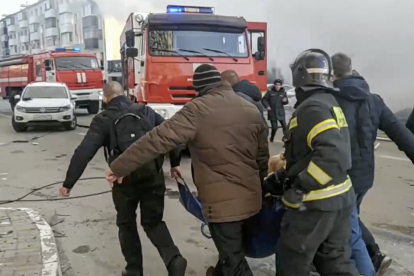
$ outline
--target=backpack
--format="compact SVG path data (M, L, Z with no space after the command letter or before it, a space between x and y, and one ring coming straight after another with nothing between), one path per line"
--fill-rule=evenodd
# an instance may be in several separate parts
M145 113L145 106L133 104L117 111L114 115L108 116L111 120L109 131L109 147L106 149L105 156L109 165L135 142L142 137L153 128L153 127L148 120ZM131 178L138 179L146 179L154 177L162 168L162 164L158 164L159 160L154 160L145 164L132 173L131 174Z

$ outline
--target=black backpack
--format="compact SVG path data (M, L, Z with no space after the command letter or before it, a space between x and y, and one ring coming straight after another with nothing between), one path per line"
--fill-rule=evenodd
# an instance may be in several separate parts
M118 110L114 115L110 115L111 121L109 132L110 138L110 146L106 149L105 156L109 165L126 150L131 145L140 138L142 137L154 127L150 123L147 118L145 112L145 106L133 104L134 105L126 106L120 110ZM162 164L158 164L158 159L145 164L132 173L130 177L138 179L145 179L154 177L155 174L160 171Z

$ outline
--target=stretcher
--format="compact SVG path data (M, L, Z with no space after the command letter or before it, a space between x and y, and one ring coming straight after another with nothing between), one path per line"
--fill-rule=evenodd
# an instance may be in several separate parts
M244 230L245 232L245 242L244 249L246 257L253 258L264 258L275 254L277 241L280 236L280 227L282 218L285 210L279 198L271 197L265 199L262 209L260 213L249 219ZM176 178L180 196L179 199L184 208L195 217L201 221L201 233L207 238L212 238L208 232L208 225L207 221L203 216L201 204L197 197L193 194L183 178Z

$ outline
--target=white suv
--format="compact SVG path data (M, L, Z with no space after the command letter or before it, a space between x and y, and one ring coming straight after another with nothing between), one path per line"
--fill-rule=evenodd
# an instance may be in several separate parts
M45 126L62 126L67 130L74 130L77 124L77 120L75 114L75 99L71 94L66 84L62 83L37 82L27 85L21 95L16 95L15 99L19 101L15 107L12 122L12 126L16 132L21 132L26 131L28 127Z

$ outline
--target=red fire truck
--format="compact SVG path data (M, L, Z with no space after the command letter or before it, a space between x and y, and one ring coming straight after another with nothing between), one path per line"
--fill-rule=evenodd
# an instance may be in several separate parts
M79 48L65 49L67 48L57 48L56 50L32 55L22 55L14 56L0 60L0 91L3 99L15 93L21 93L27 84L34 82L59 82L66 83L71 92L76 98L76 105L80 108L87 108L89 113L94 114L98 113L102 96L103 78L102 69L95 54L81 53Z
M248 22L242 17L215 15L214 8L207 7L173 6L169 5L166 13L134 13L129 16L120 39L121 43L122 77L124 89L137 101L149 105L164 117L169 118L187 102L196 96L192 86L192 76L195 69L201 64L205 63L213 65L221 72L228 69L234 69L242 79L246 79L260 87L261 91L265 92L267 83L266 38L267 24L259 22Z

